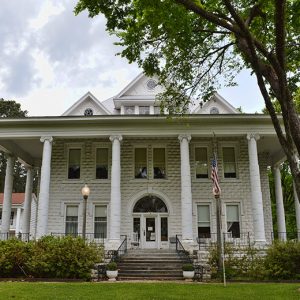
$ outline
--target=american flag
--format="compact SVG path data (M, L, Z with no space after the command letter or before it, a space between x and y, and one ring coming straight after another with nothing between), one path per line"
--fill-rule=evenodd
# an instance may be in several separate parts
M219 184L218 169L216 154L214 152L214 156L211 162L211 178L213 182L213 189L212 189L214 196L220 196L221 192L221 189Z

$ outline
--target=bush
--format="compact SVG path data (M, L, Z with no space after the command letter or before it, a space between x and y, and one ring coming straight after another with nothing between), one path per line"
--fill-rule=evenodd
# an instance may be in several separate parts
M117 270L117 266L116 262L111 262L106 265L106 269L110 271L116 271Z
M91 268L97 263L103 261L103 248L96 247L96 245L87 245L84 240L80 238L67 237L57 238L59 237L46 236L37 241L32 241L27 243L14 239L0 242L0 277L17 277L22 275L34 277L47 278L89 279L91 275Z
M280 242L278 241L269 247L265 260L265 267L268 278L273 279L300 279L300 242L294 242L290 241L286 242Z
M182 270L185 271L194 271L194 266L191 264L186 264L182 266Z

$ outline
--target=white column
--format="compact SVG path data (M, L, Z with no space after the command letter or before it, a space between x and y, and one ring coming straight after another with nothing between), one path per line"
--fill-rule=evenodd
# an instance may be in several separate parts
M21 208L19 208L21 207L17 208L16 224L16 228L15 233L17 237L20 232L21 231L20 228L21 212Z
M191 135L179 135L178 139L180 140L181 167L181 204L182 226L182 240L188 242L193 240L193 235L192 200L191 179L190 170L189 147L189 143L191 139Z
M122 140L122 135L116 135L110 136L110 140L112 143L112 158L111 181L111 191L110 208L109 229L110 227L109 236L109 242L111 248L115 248L119 246L120 238L120 232L121 210L121 173L120 154L121 156L120 149L120 143Z
M283 241L286 241L286 232L285 213L283 201L283 198L281 180L281 175L279 166L274 166L273 169L275 187L276 207L277 222L278 234L278 238Z
M296 217L297 233L298 237L298 241L300 241L300 206L298 196L296 190L295 185L293 182L294 197L295 207Z
M44 143L43 149L43 153L41 171L40 189L38 203L38 209L37 230L37 238L47 235L48 219L49 197L50 182L51 164L51 160L52 144L53 138L48 136L49 137L41 137L40 141Z
M10 225L10 221L12 202L13 179L14 162L14 158L10 155L7 155L5 180L4 191L3 203L2 214L2 218L1 233L5 234L9 233ZM3 235L3 239L7 238Z
M255 242L262 243L266 242L265 234L264 217L262 196L261 187L260 174L258 161L257 146L257 142L256 142L259 138L259 134L248 134L247 137L248 141L249 163L250 178L252 207L253 221L254 234Z
M23 208L24 208L23 212L22 221L22 233L30 233L30 227L31 207L32 196L33 176L33 171L31 167L27 167L27 174L25 192L25 198Z

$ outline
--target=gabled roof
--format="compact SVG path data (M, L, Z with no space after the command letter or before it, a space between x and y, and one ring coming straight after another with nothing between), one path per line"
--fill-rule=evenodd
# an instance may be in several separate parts
M216 92L211 98L210 100L205 102L202 107L199 105L196 107L192 113L198 114L205 113L209 113L208 110L212 105L212 100L215 104L215 106L219 108L220 106L224 108L224 112L220 113L223 114L236 114L241 113L226 100L219 94Z
M72 115L72 111L73 112L82 104L86 101L89 100L93 102L95 106L101 110L105 115L109 115L111 114L109 110L90 92L88 92L76 102L66 111L61 115L64 116Z

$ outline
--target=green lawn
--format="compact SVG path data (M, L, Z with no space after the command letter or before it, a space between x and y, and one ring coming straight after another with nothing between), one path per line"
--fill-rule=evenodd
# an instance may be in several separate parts
M291 300L295 299L300 300L300 284L267 284L263 283L259 284L246 284L240 283L228 284L225 289L222 284L181 283L122 283L118 282L114 283L41 283L5 282L0 282L0 299L28 299L32 300L37 299L47 300L68 299L113 299L111 300L126 299L150 300L161 299L236 299L248 300L255 299L286 299Z

